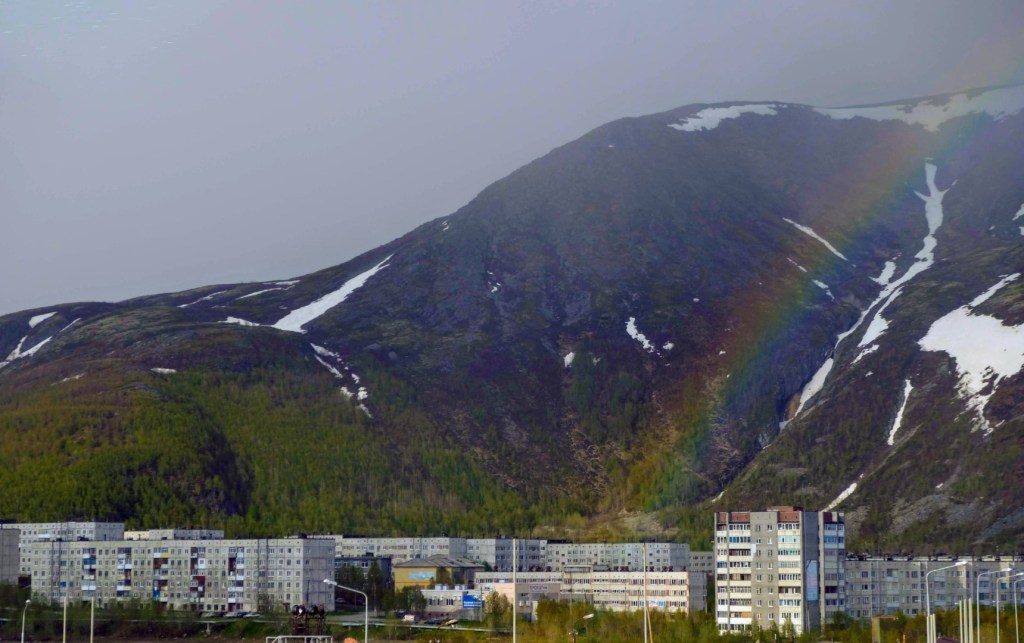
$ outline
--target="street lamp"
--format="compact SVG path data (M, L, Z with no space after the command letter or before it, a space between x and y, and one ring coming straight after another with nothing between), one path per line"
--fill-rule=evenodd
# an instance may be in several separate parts
M962 560L952 565L939 568L926 572L925 576L926 600L926 625L927 639L928 643L935 643L936 639L936 632L932 626L930 604L930 595L929 576L935 572L942 571L966 565L968 561Z
M23 611L21 633L21 643L24 643L25 637L25 627L26 613L31 601L30 599L26 599Z
M1000 625L1001 617L1000 600L1001 588L997 579L996 590L996 630L997 634L996 641L999 643L1000 639ZM1021 573L1013 574L1006 579L1008 580L1023 575L1024 575L1024 572Z
M365 592L344 586L330 579L324 579L323 582L334 587L359 594L364 597L365 614L364 619L364 643L368 643L369 641L368 617L369 603L369 598Z
M1014 601L1015 631L1016 629L1016 643L1020 643L1019 629L1018 610L1019 600L1017 597L1017 586L1024 578L1019 578L1018 580L1014 581L1012 585ZM1018 576L1024 576L1024 573L1015 575Z
M1000 575L1006 573L1013 572L1012 567L1000 570L992 570L976 574L976 585L977 619L977 632L978 636L975 643L981 643L981 620L980 616L981 612L980 587L981 577L994 574Z
M572 643L576 643L576 638L578 632L576 628L578 624L582 621L592 619L595 615L594 613L590 613L585 615L573 622L572 627L570 631L572 639Z

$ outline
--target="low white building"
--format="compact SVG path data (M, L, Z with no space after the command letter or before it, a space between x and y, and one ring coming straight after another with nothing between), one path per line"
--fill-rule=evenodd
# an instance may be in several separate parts
M330 541L294 538L282 539L120 541L41 541L30 543L21 550L22 566L30 571L32 595L56 601L62 600L66 592L69 601L91 600L94 596L99 605L129 599L157 602L174 609L191 609L199 611L252 612L284 604L324 605L327 610L334 610L333 589L322 581L334 575L334 547Z
M225 534L224 530L208 529L188 529L165 528L159 529L124 531L124 540L214 540L223 539Z
M707 575L700 573L667 571L663 572L594 571L583 568L576 569L568 568L560 572L526 572L517 574L514 590L512 584L512 574L505 572L481 572L476 575L476 588L486 593L496 591L507 596L514 591L520 605L526 604L542 596L551 597L553 588L558 587L557 599L591 603L597 608L613 611L630 611L643 609L645 598L650 609L672 612L704 611L707 593Z

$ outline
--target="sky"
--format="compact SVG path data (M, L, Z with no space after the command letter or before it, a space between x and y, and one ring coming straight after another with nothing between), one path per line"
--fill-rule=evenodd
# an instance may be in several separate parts
M774 100L829 106L870 103L1024 81L1024 3L1017 0L689 1L401 1L358 2L241 0L0 0L0 314L72 301L110 301L213 284L290 278L346 261L437 217L452 213L495 180L606 122L700 102Z

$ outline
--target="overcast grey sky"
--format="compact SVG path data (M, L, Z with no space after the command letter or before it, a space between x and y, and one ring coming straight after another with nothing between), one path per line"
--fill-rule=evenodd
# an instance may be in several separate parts
M1024 2L929 0L649 2L297 2L185 0L66 1L0 0L0 313L70 301L112 300L215 283L286 278L343 262L432 218L451 213L495 179L608 121L698 102L734 100L779 100L824 105L856 104L943 92L983 85L1024 82Z

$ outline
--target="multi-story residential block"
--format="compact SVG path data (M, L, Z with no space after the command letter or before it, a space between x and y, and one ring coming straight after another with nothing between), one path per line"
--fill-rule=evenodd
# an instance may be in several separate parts
M545 568L547 541L538 539L516 539L514 549L512 538L467 538L467 558L484 564L496 571L511 571L513 566L513 550L518 561L517 570L522 571L537 571Z
M223 530L210 529L186 529L167 528L163 529L124 531L124 540L214 540L223 539L225 534Z
M715 568L714 551L690 551L690 563L687 571L703 573L710 575L714 573Z
M61 540L66 541L80 540L101 541L122 540L124 536L124 523L82 522L51 522L47 523L14 523L7 526L21 531L20 543L24 544L32 542Z
M332 540L335 545L336 556L340 558L349 558L369 555L378 557L389 556L394 564L411 559L440 555L456 558L467 558L467 542L466 538L448 537L365 537L327 534L315 538Z
M516 575L514 587L511 573L505 572L481 572L476 575L476 588L486 593L493 591L504 594L512 601L514 595L520 605L529 604L534 596L551 596L553 587L559 587L558 597L564 600L592 603L594 607L614 611L632 611L642 609L646 598L649 609L674 612L704 611L707 588L705 574L679 571L648 572L636 571L594 571L587 567L577 568L567 567L561 571L527 572Z
M813 512L794 507L774 507L764 512L716 512L715 552L716 616L720 631L725 632L746 629L754 625L761 627L792 625L796 633L817 629L835 613L846 609L845 580L845 525L841 514L834 512Z
M7 528L3 525L0 525L0 583L7 583L16 584L18 581L20 565L19 564L19 552L20 530L12 528Z
M999 587L999 600L1002 605L1012 605L1014 600L1012 588L1006 581L1010 569L1024 569L1024 558L1008 556L1000 557L940 557L854 556L850 555L846 563L848 603L847 614L857 618L867 618L899 612L912 616L925 612L926 601L929 597L932 610L955 609L960 600L977 598L980 577L980 604L992 606L996 603L996 588ZM1018 600L1024 601L1018 590ZM966 562L961 566L955 566L960 561Z
M95 599L100 605L124 599L152 600L172 608L230 612L257 611L283 604L324 605L329 611L334 609L333 589L322 581L334 576L334 544L323 539L285 539L118 541L38 541L21 548L22 565L30 570L33 595L52 600L86 601Z
M358 569L364 578L368 577L375 564L386 586L391 587L393 584L393 570L392 559L386 556L382 557L366 556L351 557L343 558L335 556L334 561L335 571L345 568L351 568Z
M558 571L568 568L588 567L596 571L643 571L645 567L649 571L686 571L690 564L690 552L689 545L680 543L555 543L549 542L546 549L547 555L544 567L546 571Z

